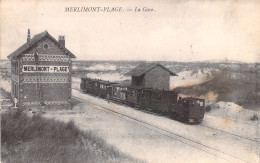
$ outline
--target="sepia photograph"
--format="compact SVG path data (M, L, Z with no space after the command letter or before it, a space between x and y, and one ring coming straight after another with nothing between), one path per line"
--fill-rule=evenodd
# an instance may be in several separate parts
M0 101L1 127L1 163L174 163L260 163L260 0L228 0L224 1L210 0L60 0L0 0L1 23L0 28Z

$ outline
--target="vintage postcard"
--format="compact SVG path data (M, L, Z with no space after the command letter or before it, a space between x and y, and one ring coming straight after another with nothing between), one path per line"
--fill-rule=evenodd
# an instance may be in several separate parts
M225 1L209 0L91 0L2 0L1 4L0 85L1 135L1 162L39 162L80 163L91 162L96 163L115 162L182 163L235 162L258 163L260 159L260 75L260 0L229 0Z

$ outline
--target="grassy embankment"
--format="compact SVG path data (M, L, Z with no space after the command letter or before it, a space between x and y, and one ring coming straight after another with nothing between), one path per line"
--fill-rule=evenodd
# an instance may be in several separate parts
M90 131L84 132L77 127L75 125L73 121L66 123L44 118L39 115L28 116L25 112L15 110L17 111L10 111L6 112L1 115L1 153L2 161L7 162L63 162L61 163L70 162L117 162L137 162L136 160L120 152L112 146L106 144L104 140L98 137Z

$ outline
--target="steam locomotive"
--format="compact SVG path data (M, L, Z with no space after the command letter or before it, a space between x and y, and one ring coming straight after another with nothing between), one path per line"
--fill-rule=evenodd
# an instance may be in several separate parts
M178 93L173 90L161 90L149 88L141 88L129 85L129 82L125 81L118 83L97 79L92 79L87 77L85 78L81 78L80 88L83 92L99 96L103 98L108 98L108 100L114 100L128 105L132 107L138 107L142 109L148 109L154 112L170 116L174 118L183 122L187 122L202 123L204 116L204 112L205 100L203 99L191 97L181 98L180 96L178 99Z

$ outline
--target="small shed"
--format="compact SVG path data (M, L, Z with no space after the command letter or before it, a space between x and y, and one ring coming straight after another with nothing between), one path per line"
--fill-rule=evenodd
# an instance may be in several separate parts
M170 76L176 76L178 75L174 73L168 69L164 66L159 63L143 63L141 64L125 74L125 75L130 76L132 76L132 80L131 85L135 87L142 88L150 88L162 90L169 90L170 78Z

